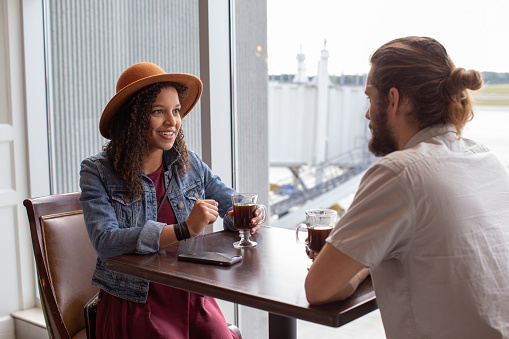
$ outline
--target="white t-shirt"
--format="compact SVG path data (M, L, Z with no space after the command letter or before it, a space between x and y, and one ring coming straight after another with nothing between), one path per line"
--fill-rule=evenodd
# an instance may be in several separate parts
M379 308L388 338L509 338L509 172L497 157L485 146L466 139L458 139L453 126L441 125L422 130L409 141L404 150L391 153L372 166L363 177L353 202L327 240L332 245L360 263L370 268Z

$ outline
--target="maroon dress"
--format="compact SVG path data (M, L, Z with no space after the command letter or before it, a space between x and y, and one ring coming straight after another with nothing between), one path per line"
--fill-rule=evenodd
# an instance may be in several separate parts
M112 339L117 338L146 338L155 339L159 338L178 339L238 339L237 335L228 328L223 315L214 298L200 295L151 282L149 288L147 300L145 304L128 301L111 295L101 290L100 294L101 298L97 307L96 337ZM164 165L158 170L149 176L155 184L157 201L161 201L165 191L164 180ZM169 201L166 198L157 221L172 225L177 222Z

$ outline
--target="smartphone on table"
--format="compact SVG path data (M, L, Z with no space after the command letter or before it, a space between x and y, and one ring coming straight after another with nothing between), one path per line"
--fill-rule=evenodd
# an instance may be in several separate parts
M206 264L224 266L230 266L235 264L241 262L243 256L239 255L234 255L217 252L203 251L193 251L191 252L183 253L178 255L178 261L185 261Z

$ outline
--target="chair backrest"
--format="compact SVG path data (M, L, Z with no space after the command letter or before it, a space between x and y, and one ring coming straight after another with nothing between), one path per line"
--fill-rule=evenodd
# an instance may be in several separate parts
M98 292L98 288L90 284L97 257L87 234L81 207L79 203L80 193L70 193L25 200L24 204L26 208L30 225L33 248L37 267L39 284L46 321L49 333L58 338L72 338L78 336L85 336L85 324L83 308L86 302Z

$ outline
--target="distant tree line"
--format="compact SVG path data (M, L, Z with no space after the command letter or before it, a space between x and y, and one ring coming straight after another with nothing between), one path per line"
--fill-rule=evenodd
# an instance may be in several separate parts
M485 72L481 72L483 79L484 83L487 84L509 84L509 73L486 72Z
M293 80L295 77L295 75L293 74L282 74L278 75L269 75L269 79L270 81L289 82L293 82Z
M341 85L353 85L364 86L368 74L362 74L360 75L343 75L339 76L333 75L329 76L331 83ZM290 82L294 82L295 74L281 74L279 75L269 75L269 81ZM312 81L314 78L314 76L308 76L308 81Z
M335 84L346 85L364 85L367 77L367 74L361 75L352 75L330 76L331 82ZM484 83L489 84L509 84L509 73L487 72L481 72L483 79Z
M331 75L330 79L332 83L340 85L364 85L367 77L366 73L361 75L340 75L342 76ZM509 84L509 73L487 72L481 72L485 84ZM269 80L275 81L286 82L292 82L295 76L296 75L290 74L282 74L280 75L269 75ZM314 77L308 77L309 81Z
M364 87L367 76L367 74L363 74L361 75L343 75L339 76L333 75L329 77L332 83L340 85L359 85Z

